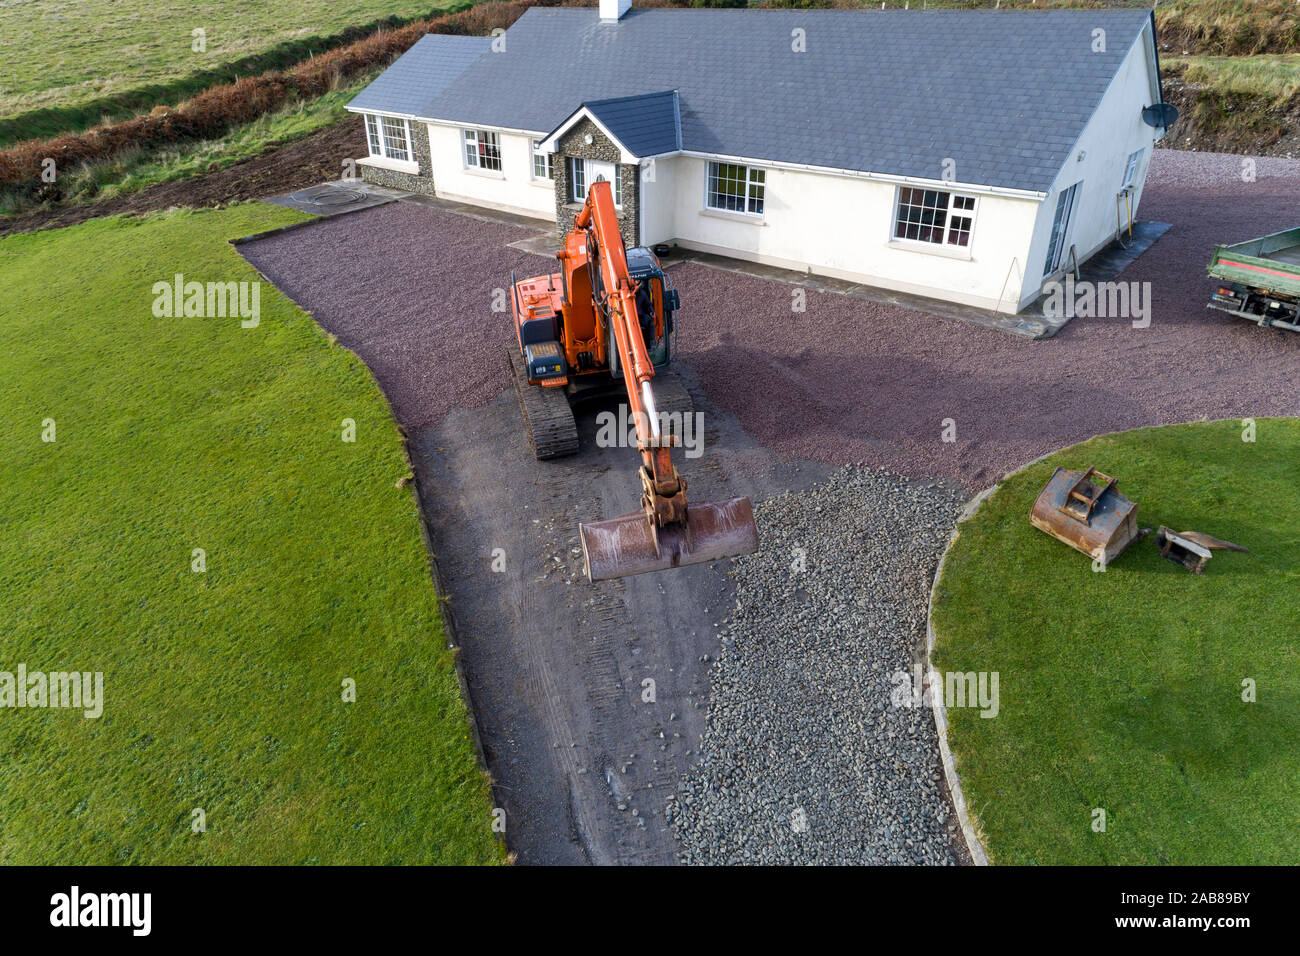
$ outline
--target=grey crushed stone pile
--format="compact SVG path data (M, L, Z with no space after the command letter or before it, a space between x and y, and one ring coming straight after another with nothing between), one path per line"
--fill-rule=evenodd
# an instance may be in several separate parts
M694 770L681 782L666 811L680 841L682 862L702 864L957 864L960 838L943 787L933 715L928 709L891 706L892 674L910 671L924 641L929 590L936 565L953 529L964 495L945 487L849 466L816 490L774 496L755 509L763 543L759 553L735 561L736 609L722 636L723 648L712 672L708 723ZM801 547L806 555L806 571L793 569Z

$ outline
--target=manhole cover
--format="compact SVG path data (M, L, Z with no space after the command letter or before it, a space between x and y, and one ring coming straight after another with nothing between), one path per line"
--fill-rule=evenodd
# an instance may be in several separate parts
M294 202L311 205L332 207L356 203L365 200L365 195L362 191L335 186L326 185L311 188L291 194L289 198Z

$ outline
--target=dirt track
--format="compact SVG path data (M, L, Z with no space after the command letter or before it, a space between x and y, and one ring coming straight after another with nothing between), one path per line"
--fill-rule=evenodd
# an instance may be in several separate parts
M593 421L584 419L584 451L576 459L538 464L527 453L499 351L510 342L505 316L491 311L492 289L505 287L511 267L541 272L549 262L506 247L523 230L402 203L344 216L242 247L246 256L370 365L411 435L426 513L455 616L474 705L508 819L507 840L523 862L671 862L675 846L662 820L663 798L693 757L705 715L709 658L716 653L714 630L731 607L727 563L591 586L582 582L575 537L577 521L633 510L636 494L630 452L592 447ZM1154 309L1150 328L1134 330L1128 319L1077 319L1055 339L1039 342L831 294L809 293L807 313L790 315L789 286L683 263L672 267L685 305L681 342L685 370L708 425L705 458L683 463L694 497L751 494L755 499L820 481L834 462L861 461L916 476L941 476L978 488L1035 455L1102 431L1207 417L1300 413L1300 336L1258 328L1205 310L1204 264L1212 246L1289 225L1300 188L1300 162L1246 184L1206 157L1161 153L1156 163L1179 162L1184 174L1155 176L1141 211L1174 227L1120 279L1152 282ZM644 706L638 693L646 676L658 681L659 705ZM940 441L943 418L956 419L958 442ZM495 547L506 550L507 572L489 570Z

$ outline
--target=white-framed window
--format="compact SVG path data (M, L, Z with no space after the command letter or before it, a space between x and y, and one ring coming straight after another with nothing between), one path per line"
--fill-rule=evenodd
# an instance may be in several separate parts
M535 179L552 179L552 162L551 153L540 150L541 140L532 140L532 174Z
M408 162L412 159L409 120L371 114L365 114L368 144L372 156Z
M586 197L587 185L585 175L585 163L583 159L574 157L567 157L569 191L569 199L574 202L584 201Z
M568 156L569 199L573 202L585 202L590 184L600 180L612 181L613 198L616 206L621 208L621 199L623 184L623 168L619 164Z
M968 248L970 244L977 200L974 196L916 187L900 187L898 197L893 237L896 239L923 242L939 245Z
M465 160L467 167L499 172L502 168L499 135L495 132L467 129L464 134Z
M760 215L764 212L765 196L765 169L731 163L709 162L706 195L706 204L709 209Z
M1132 153L1128 159L1123 181L1122 190L1128 189L1136 183L1138 170L1145 150L1140 148Z

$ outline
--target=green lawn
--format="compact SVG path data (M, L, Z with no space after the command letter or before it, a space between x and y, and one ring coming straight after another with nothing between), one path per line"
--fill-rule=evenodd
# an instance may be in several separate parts
M449 7L452 0L281 0L275 4L242 0L202 0L196 3L173 0L44 0L0 5L0 118L42 109L28 120L25 138L6 128L0 142L46 135L98 122L101 112L119 114L184 99L213 84L306 59L309 51L320 53L329 37L392 17L404 21ZM195 52L195 29L204 30L204 51Z
M1000 673L1000 713L989 720L970 707L949 709L950 739L967 799L994 863L1293 864L1300 862L1300 676L1300 524L1300 419L1259 419L1255 443L1242 442L1242 424L1232 421L1139 430L1097 438L1053 456L1006 481L961 528L936 591L936 668L943 671ZM1035 498L1056 465L1089 466L1119 477L1121 490L1138 503L1139 525L1203 531L1246 545L1252 553L1217 552L1201 577L1161 558L1151 538L1138 542L1099 574L1089 559L1030 526L1028 516ZM1093 810L1107 811L1106 832L1093 832ZM1255 681L1257 702L1243 702L1243 679Z
M179 273L198 281L250 281L259 278L225 240L305 218L287 210L253 203L220 211L180 212L137 220L116 217L0 241L0 403L6 411L0 431L0 669L102 671L105 702L101 719L57 709L0 709L0 863L483 863L503 859L441 625L411 487L396 487L409 470L388 406L368 370L266 282L260 286L260 326L245 329L238 318L155 318L153 284ZM355 420L356 443L341 441L343 419ZM206 813L206 833L190 832L195 808ZM195 548L206 550L206 573L191 570ZM356 702L342 701L345 679L356 682ZM55 421L55 442L41 441L46 419Z

